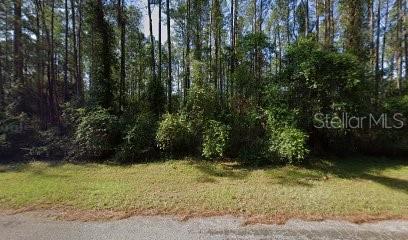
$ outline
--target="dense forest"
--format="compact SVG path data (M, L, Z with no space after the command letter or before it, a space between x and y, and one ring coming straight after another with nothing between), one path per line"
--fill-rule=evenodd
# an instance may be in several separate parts
M408 153L408 135L406 123L408 112L408 0L149 0L137 1L123 0L4 0L0 4L0 155L4 157L96 160L111 159L120 162L134 162L165 157L197 156L210 159L232 158L256 164L263 162L299 162L313 155L328 154L344 155L353 154L403 155ZM153 32L153 12L158 9L159 33ZM143 22L148 21L150 35L143 34Z

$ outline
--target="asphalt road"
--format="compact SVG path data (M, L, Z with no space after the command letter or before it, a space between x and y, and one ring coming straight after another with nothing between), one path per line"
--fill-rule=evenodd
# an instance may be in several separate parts
M14 215L0 215L0 240L18 240L22 239L33 240L54 240L77 239L98 240L111 239L116 240L127 239L161 239L170 240L175 239L179 240L206 239L255 239L304 240L313 239L370 240L385 239L408 240L408 221L386 221L374 223L357 225L346 222L333 221L313 222L306 222L298 220L292 220L284 225L254 225L244 226L242 219L227 217L200 218L183 221L166 217L134 217L127 219L114 221L96 222L61 221L25 213Z

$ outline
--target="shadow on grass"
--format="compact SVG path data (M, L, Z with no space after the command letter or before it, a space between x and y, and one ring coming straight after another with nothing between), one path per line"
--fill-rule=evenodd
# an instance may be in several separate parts
M361 178L375 182L379 183L392 189L400 191L405 193L408 194L408 180L401 179L388 177L386 176L380 176L368 174L363 174Z
M360 179L372 181L401 192L408 193L408 179L404 179L381 175L384 170L397 170L408 165L408 161L401 159L376 158L364 157L354 157L356 158L339 159L337 158L329 160L315 160L305 166L306 168L320 171L323 173L345 179Z
M15 173L22 172L29 173L31 176L38 177L45 179L66 179L74 177L66 174L50 173L46 172L47 169L60 166L64 164L61 162L47 162L47 165L43 166L40 168L32 168L28 162L25 163L4 164L0 164L0 174L3 173L9 173L13 172Z
M323 180L323 174L318 171L313 171L302 168L292 167L281 167L280 169L276 169L273 171L268 172L268 175L271 180L271 183L292 186L313 187L316 182Z
M28 171L30 168L30 163L32 163L33 162L25 161L23 162L19 162L15 163L11 162L5 163L0 163L0 173L13 172L21 172ZM62 161L41 161L39 162L43 162L47 164L46 167L57 167L62 165L66 163ZM30 171L38 174L42 171L37 169L37 170Z
M312 187L318 182L324 180L329 176L346 179L359 179L371 181L401 192L408 193L408 180L406 177L402 178L393 177L382 174L384 170L397 170L408 165L408 161L400 159L377 158L365 157L355 157L343 159L330 157L328 160L322 158L312 159L303 165L299 166L271 165L259 167L255 167L234 162L222 163L217 163L200 160L190 160L189 163L202 173L196 180L201 183L216 183L221 178L226 178L234 180L243 180L247 178L250 173L258 170L265 171L270 183L293 186ZM30 165L27 161L22 163L0 163L0 173L30 171L35 175L47 174L40 170L30 169ZM57 167L67 163L63 161L47 161L46 167ZM88 168L94 167L96 163L72 163ZM132 165L119 165L118 166L128 167ZM59 175L49 177L64 177ZM142 163L146 165L152 163ZM108 166L113 164L106 163ZM157 164L158 162L153 162L153 164Z
M249 173L249 170L245 169L237 170L232 167L227 165L217 164L209 162L203 161L201 162L195 161L190 163L197 169L205 175L210 177L214 177L227 178L240 180L241 179L245 179Z

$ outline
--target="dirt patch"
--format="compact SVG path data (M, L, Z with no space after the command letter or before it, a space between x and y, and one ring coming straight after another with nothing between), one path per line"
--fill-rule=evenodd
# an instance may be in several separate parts
M357 224L377 222L387 220L408 220L408 216L403 216L388 214L381 214L373 215L358 213L351 215L346 215L342 216L323 214L285 213L257 215L258 214L245 214L230 212L225 212L207 211L197 212L169 209L138 209L122 211L112 210L87 210L66 206L37 205L16 209L1 209L0 214L7 215L12 215L22 213L28 213L43 217L60 220L69 221L80 221L84 222L95 221L100 221L119 220L129 218L135 216L159 216L172 217L181 221L186 221L193 218L201 218L223 216L231 216L244 219L244 225L263 224L276 224L280 225L284 224L291 219L296 219L308 221L320 221L329 220L346 221Z

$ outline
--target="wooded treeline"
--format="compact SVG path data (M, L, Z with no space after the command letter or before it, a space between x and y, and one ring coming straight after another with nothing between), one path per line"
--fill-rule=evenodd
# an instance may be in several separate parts
M183 115L192 125L191 134L202 136L192 141L205 150L205 138L212 134L217 137L223 132L229 132L227 138L240 143L224 143L232 153L243 147L259 145L258 139L264 139L274 154L280 155L276 145L286 141L293 142L298 136L307 148L317 152L333 147L323 146L328 138L336 145L357 141L366 146L378 141L393 142L388 138L381 138L385 133L338 131L319 131L312 127L314 113L323 112L333 116L347 110L357 113L407 112L408 66L408 0L163 0L161 4L123 0L5 0L0 3L0 111L5 119L23 118L42 131L58 128L58 135L71 135L78 139L77 125L66 125L67 109L105 109L120 122L132 125L129 120L147 113L151 114L153 128L163 129L163 122L177 116L176 123L183 125ZM159 8L159 34L153 34L152 8ZM279 130L293 128L301 130L284 141ZM142 27L144 14L148 16L150 36L144 36ZM158 143L141 144L162 146L156 129L153 135ZM174 139L167 139L170 153L174 151ZM167 42L162 41L161 28L166 28ZM7 142L7 131L3 130L3 142ZM258 116L249 120L252 110Z

